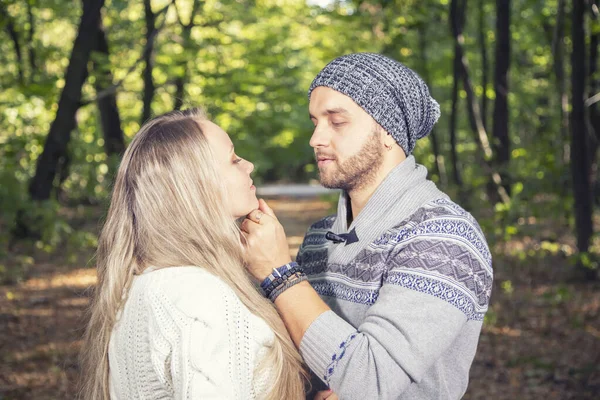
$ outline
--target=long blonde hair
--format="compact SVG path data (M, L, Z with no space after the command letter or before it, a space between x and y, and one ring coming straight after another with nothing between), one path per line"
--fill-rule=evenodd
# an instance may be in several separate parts
M134 276L151 265L165 267L185 265L201 266L227 283L251 312L265 321L275 333L276 340L261 367L268 366L274 369L276 378L268 395L268 399L290 399L303 398L306 374L300 357L273 305L257 291L243 265L243 250L237 225L225 208L226 198L211 150L199 123L206 118L199 109L167 113L146 123L135 136L124 155L116 177L107 219L100 235L97 253L98 280L91 306L91 313L82 348L82 384L81 393L86 400L101 400L109 398L109 375L108 346L118 311L123 307Z

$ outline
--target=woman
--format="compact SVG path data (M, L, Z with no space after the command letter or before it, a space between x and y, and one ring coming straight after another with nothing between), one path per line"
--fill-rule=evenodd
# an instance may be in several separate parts
M230 138L221 128L206 119L198 109L183 112L172 112L151 120L141 128L125 153L117 175L107 219L99 239L97 262L99 279L92 305L91 316L82 350L84 387L82 395L86 399L152 399L156 398L197 399L211 398L228 399L295 399L304 397L302 361L273 305L259 293L243 267L243 248L236 220L257 208L258 203L250 175L254 165L236 156Z

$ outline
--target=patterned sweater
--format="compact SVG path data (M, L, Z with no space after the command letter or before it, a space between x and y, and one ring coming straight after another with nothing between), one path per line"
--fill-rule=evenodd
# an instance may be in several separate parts
M310 226L296 260L304 267L312 285L332 310L321 315L311 325L303 337L300 347L301 354L318 380L313 378L313 391L324 388L323 382L345 400L360 399L460 399L466 391L469 372L476 350L484 315L487 310L493 277L490 253L483 234L475 219L436 188L434 183L426 179L427 171L410 156L390 173L375 192L363 210L348 228L346 217L349 204L345 192L340 197L337 215L327 217ZM342 234L354 230L359 241L351 243L335 243L326 239L327 231Z

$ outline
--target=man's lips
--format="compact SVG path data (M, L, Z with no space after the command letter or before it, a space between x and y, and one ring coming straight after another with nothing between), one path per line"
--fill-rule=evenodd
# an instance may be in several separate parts
M335 160L335 158L331 156L317 156L317 163L319 167L325 166L331 163Z

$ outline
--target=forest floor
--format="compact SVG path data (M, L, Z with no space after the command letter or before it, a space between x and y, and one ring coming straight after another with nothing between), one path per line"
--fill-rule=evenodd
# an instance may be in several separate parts
M516 248L540 247L533 239L523 238L494 249L495 280L490 308L485 322L465 399L600 399L600 283L583 283L568 279L572 268L563 255L529 256L523 259L513 255ZM76 257L72 257L72 248L49 255L23 247L16 249L2 262L7 270L26 267L23 279L15 284L0 286L0 400L19 399L70 399L75 397L75 384L78 374L77 354L80 349L86 309L89 303L89 289L95 282L91 250L75 251ZM286 229L292 254L296 251L309 224L330 212L330 203L314 199L282 199L269 201ZM97 211L95 218L72 215L72 223L95 234L100 216Z

